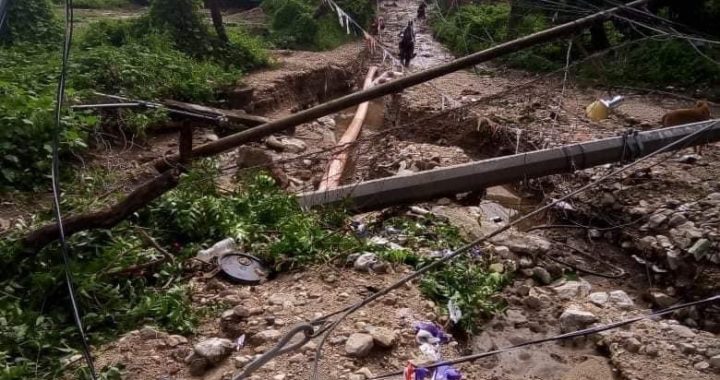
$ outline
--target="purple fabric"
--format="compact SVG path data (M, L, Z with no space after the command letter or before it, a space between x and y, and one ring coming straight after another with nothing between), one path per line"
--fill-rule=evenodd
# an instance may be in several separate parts
M440 340L440 342L444 344L449 342L451 337L443 331L441 327L431 322L419 322L414 325L416 333L421 330L427 331L431 334L436 338Z

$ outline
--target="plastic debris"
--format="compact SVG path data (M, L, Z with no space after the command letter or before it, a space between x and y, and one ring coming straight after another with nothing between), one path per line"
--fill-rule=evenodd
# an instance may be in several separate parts
M379 261L377 257L374 253L366 252L359 255L355 260L353 266L355 270L366 272L370 271L373 265Z
M367 236L368 234L368 228L367 224L355 221L351 221L350 226L351 228L358 237L363 238Z
M420 350L423 354L427 360L435 362L440 360L441 358L439 346L436 344L425 343L420 345Z
M434 380L459 380L463 378L460 372L454 368L449 366L442 366L437 368L435 373L433 377Z
M244 348L246 336L247 335L243 334L241 336L237 338L236 345L236 351L240 351L243 347Z
M449 299L447 307L450 320L455 324L457 324L462 317L462 312L458 305L457 304L454 299Z
M451 336L445 333L440 326L432 322L417 322L414 327L416 331L416 340L420 343L429 343L433 344L440 343L447 343L451 340Z
M591 120L596 122L608 118L609 114L609 110L618 106L622 102L624 98L621 96L616 96L609 100L601 99L593 102L586 107L586 114Z
M444 250L433 251L429 253L429 258L434 258L441 259L446 257L453 253L453 251L449 249L442 249Z
M204 250L200 250L195 258L204 262L209 263L215 258L221 255L235 251L237 247L234 238L227 238L216 243L211 247Z

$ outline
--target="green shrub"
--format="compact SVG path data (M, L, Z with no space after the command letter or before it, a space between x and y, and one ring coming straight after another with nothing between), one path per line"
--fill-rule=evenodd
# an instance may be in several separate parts
M664 87L669 85L710 90L711 95L720 96L720 66L711 60L720 60L720 49L716 47L698 47L708 58L704 57L683 40L649 40L620 50L613 55L606 57L603 61L605 68L605 77L599 79L592 65L584 65L579 68L579 77L586 81L597 82L601 79L614 83Z
M508 24L510 9L509 4L500 3L485 5L469 5L463 6L445 18L436 18L431 21L436 37L448 46L455 54L464 55L479 51L508 40ZM510 67L540 71L554 70L564 64L565 59L566 45L556 42L525 49L509 55L502 59ZM522 17L516 31L517 35L525 35L546 29L548 25L545 17L541 14L528 13Z
M27 42L49 44L56 43L60 40L61 32L61 27L52 9L52 6L49 0L16 0L10 2L6 17L5 24L0 34L0 44L15 44Z
M10 48L0 49L0 127L0 191L11 189L28 190L46 188L49 184L51 142L55 126L53 112L59 55L51 50L22 45ZM76 152L85 148L86 128L92 127L96 121L95 117L73 114L69 114L62 118L60 144L62 158L67 158L71 152Z
M125 7L129 6L136 2L132 0L73 0L73 7L76 9L109 9ZM65 0L53 0L54 3L60 5L64 4Z
M149 99L171 98L180 100L202 102L215 100L218 87L232 84L241 75L241 71L229 71L216 64L196 60L172 48L172 43L165 38L155 35L140 42L133 41L118 47L110 45L101 45L85 51L74 58L71 76L73 85L77 88L91 88L106 93L125 95L136 98Z
M347 34L346 28L340 26L336 15L318 1L312 0L263 0L262 6L265 13L270 15L271 23L270 39L275 46L282 48L314 50L330 50L357 37L357 30L350 28L355 33ZM371 2L367 0L343 0L336 3L363 27L367 28L374 14L374 9Z
M449 300L453 300L463 314L458 324L467 332L476 332L478 327L478 322L495 314L503 309L503 303L497 294L511 280L508 275L488 272L484 264L473 259L460 258L447 265L430 273L423 278L420 287L424 295L441 303L445 309Z

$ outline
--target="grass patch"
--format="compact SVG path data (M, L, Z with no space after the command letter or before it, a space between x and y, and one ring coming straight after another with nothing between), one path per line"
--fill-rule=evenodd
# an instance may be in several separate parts
M263 9L270 17L270 25L269 41L275 46L280 48L310 50L330 50L361 36L356 35L357 31L351 26L351 33L339 25L337 14L316 0L264 0L262 4ZM336 3L362 26L366 30L374 14L374 9L371 2L367 0L340 0Z
M608 85L633 85L664 88L670 86L684 87L690 90L701 90L710 97L720 96L720 66L716 63L720 58L720 47L710 45L693 48L686 40L647 40L616 51L594 61L604 67L603 72L598 72L595 64L581 63L577 72L579 81L586 83ZM510 8L507 3L462 6L445 17L437 17L432 20L432 26L436 37L450 48L455 54L466 55L509 40L508 27ZM567 50L567 41L558 41L522 50L500 59L509 67L533 71L545 72L559 69L565 66ZM547 28L551 26L545 14L532 12L524 15L517 26L517 36L527 35ZM610 43L616 45L628 40L610 22L606 22L605 27ZM577 37L576 42L584 46L590 46L589 32ZM571 60L578 60L584 57L581 49L573 48Z

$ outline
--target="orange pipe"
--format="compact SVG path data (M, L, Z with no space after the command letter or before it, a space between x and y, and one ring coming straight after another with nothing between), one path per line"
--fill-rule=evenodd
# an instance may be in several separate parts
M332 189L338 187L349 156L349 144L353 143L359 135L363 125L369 106L369 102L363 102L358 107L353 119L338 143L339 150L335 152L328 164L326 171L318 188L320 191ZM371 65L364 82L363 89L369 89L372 85L373 79L377 71L377 67Z

